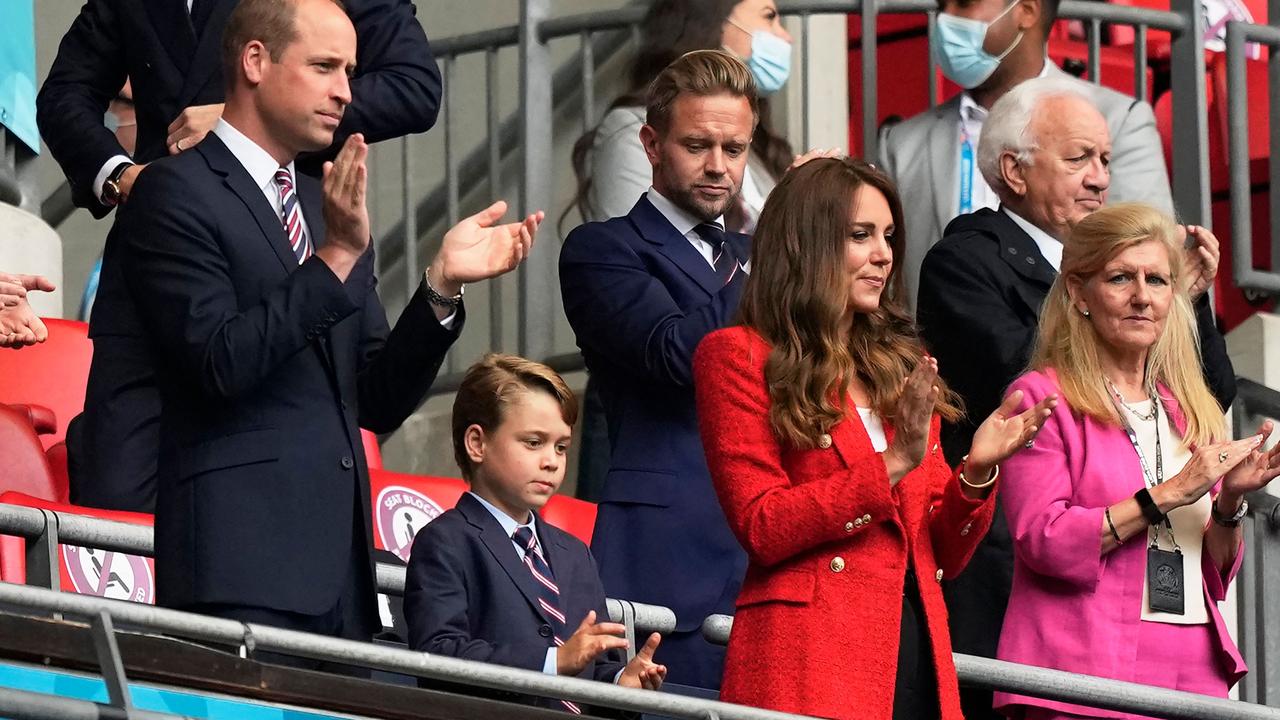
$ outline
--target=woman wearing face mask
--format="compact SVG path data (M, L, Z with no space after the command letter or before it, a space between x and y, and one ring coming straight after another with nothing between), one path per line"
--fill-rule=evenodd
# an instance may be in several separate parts
M902 308L894 258L901 245L901 203L886 175L860 160L823 157L786 173L766 204L752 246L753 269L739 306L741 324L706 335L694 355L694 383L701 434L713 482L727 521L750 558L726 655L721 700L812 716L866 720L961 720L961 713L940 581L961 571L992 520L999 462L1031 440L1056 400L1049 396L1017 413L1012 397L981 424L960 467L949 467L938 445L940 419L961 416L954 396L938 376L936 361L925 355L910 318Z
M651 183L651 167L639 139L639 130L644 123L644 92L653 78L674 59L692 50L724 48L742 58L751 70L761 95L760 122L753 139L749 161L742 183L740 202L726 216L729 231L750 232L770 190L794 158L789 143L772 129L767 97L780 89L789 77L792 39L783 26L774 0L655 0L641 25L642 43L630 73L629 92L616 99L598 126L576 142L572 162L579 186L575 202L566 213L576 207L585 221L596 221L626 215Z
M1045 300L1030 371L1010 386L1024 407L1049 393L1063 397L1035 442L1006 461L1001 500L1015 544L1013 585L999 646L999 659L1220 697L1246 672L1217 607L1241 563L1244 497L1280 475L1280 446L1268 453L1259 445L1273 425L1267 420L1255 435L1236 441L1225 440L1224 414L1202 379L1179 231L1170 218L1143 204L1120 204L1099 210L1077 224L1064 245L1061 272ZM1000 692L994 695L997 709L1019 720L1135 719L1139 716Z

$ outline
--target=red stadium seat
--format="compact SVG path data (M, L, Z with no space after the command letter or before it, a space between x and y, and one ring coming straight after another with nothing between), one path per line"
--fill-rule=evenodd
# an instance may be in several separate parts
M0 350L0 403L41 405L53 411L56 421L55 431L41 437L45 449L64 441L67 423L83 409L88 374L92 353L92 342L88 339L86 322L47 318L43 320L49 331L49 338L43 343L17 350Z
M43 446L33 424L30 406L16 406L0 405L0 457L4 457L4 470L0 477L0 492L16 491L49 501L67 500L67 487L65 482L59 483L52 471Z
M69 545L59 545L61 587L63 591L154 604L155 600L154 562L151 558ZM18 505L89 516L151 527L154 521L150 514L102 510L49 501L17 492L0 493L0 503ZM26 540L20 537L0 535L0 580L13 583L26 583Z
M382 459L379 442L376 434L366 429L361 429L361 437L368 467L371 469L382 469Z
M393 553L403 561L408 561L414 535L424 526L444 511L455 506L459 498L469 487L462 479L414 475L378 469L370 469L372 502L371 506L375 548ZM557 494L552 497L541 513L545 520L589 544L595 522L596 504Z

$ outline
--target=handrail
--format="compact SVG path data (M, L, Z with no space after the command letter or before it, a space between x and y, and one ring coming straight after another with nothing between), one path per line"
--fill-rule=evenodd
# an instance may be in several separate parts
M1178 720L1280 720L1280 709L1186 692L1041 667L1031 666L958 653L952 653L960 685L1001 691L1098 708ZM710 643L726 645L732 628L733 616L713 615L705 620L701 630Z
M535 671L454 658L213 617L147 605L0 582L0 605L81 617L93 617L105 610L118 625L181 637L237 646L250 634L256 649L330 662L341 663L475 687L569 700L610 708L692 720L716 717L726 720L798 720L801 716L677 695L633 689L574 677L556 676Z
M56 523L58 543L84 546L154 558L153 531L150 527L66 512L49 511L18 505L0 503L0 534L16 535L32 540L42 537L48 528L50 515ZM618 599L608 599L611 621L618 622L631 618L636 632L646 634L653 632L668 634L674 631L677 620L673 611L665 607ZM375 569L377 590L388 595L404 596L406 567L378 562Z
M1255 269L1253 247L1251 167L1249 150L1250 100L1247 91L1246 43L1266 44L1271 50L1271 63L1280 62L1276 54L1280 46L1280 27L1231 21L1227 23L1226 43L1228 119L1228 153L1232 266L1232 278L1237 287L1271 293L1280 293L1280 247L1276 247L1280 233L1280 225L1272 223L1272 270L1264 271ZM1280 169L1273 158L1270 164L1270 199L1272 211L1279 206L1277 200L1280 194ZM1280 111L1277 106L1276 85L1272 82L1271 97L1252 98L1253 102L1267 103L1273 112ZM1280 134L1272 121L1271 142L1273 149L1280 145ZM1277 68L1273 64L1271 70L1273 79Z

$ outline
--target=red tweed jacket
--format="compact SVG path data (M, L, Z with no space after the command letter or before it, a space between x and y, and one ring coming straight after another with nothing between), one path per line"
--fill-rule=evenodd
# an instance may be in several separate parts
M830 718L891 719L898 652L903 586L908 556L917 570L936 667L943 720L962 720L940 579L960 572L991 522L995 493L980 503L965 498L938 445L939 419L934 417L925 461L892 488L881 456L875 451L855 410L812 450L782 446L768 424L769 399L763 371L770 348L753 330L735 326L707 335L695 353L694 376L700 427L712 479L729 524L751 559L736 610L721 696L725 701Z

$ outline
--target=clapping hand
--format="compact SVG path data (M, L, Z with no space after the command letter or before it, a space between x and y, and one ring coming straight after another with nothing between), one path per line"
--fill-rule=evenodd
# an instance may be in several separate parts
M891 484L895 484L923 461L928 441L931 419L940 392L935 384L938 374L936 359L926 355L906 379L899 400L895 421L896 430L893 441L883 454L884 460Z
M985 481L994 467L1020 449L1029 446L1059 400L1056 394L1049 395L1022 413L1015 412L1023 397L1023 391L1017 390L1006 397L999 407L985 419L975 432L966 463L965 473L973 482L979 484Z
M653 690L659 689L665 679L667 669L665 665L658 664L653 662L653 656L661 640L660 634L653 633L631 661L627 664L618 679L618 685L625 687Z
M26 274L13 274L0 272L0 307L15 307L25 300L28 291L52 291L57 288L51 282L42 276Z
M573 634L556 652L557 673L561 675L578 675L597 657L603 653L613 649L623 649L627 647L627 640L623 636L626 627L618 623L606 622L596 623L596 611L589 611Z
M519 222L495 225L507 211L507 202L497 201L484 210L463 220L447 232L437 255L428 270L428 281L435 290L447 296L459 294L462 284L492 278L513 270L521 263L531 250L538 227L544 216L542 211L531 214Z
M1186 249L1186 263L1185 274L1189 281L1188 291L1192 302L1197 301L1212 285L1219 267L1220 255L1219 241L1210 230L1201 226L1187 225L1185 229L1185 235L1194 239L1195 243Z
M1262 446L1262 440L1270 436L1274 425L1268 420L1263 423L1256 434L1251 437L1259 440L1249 450L1247 455L1236 465L1227 472L1223 478L1222 492L1233 495L1243 495L1260 489L1280 475L1280 443L1267 452Z
M46 326L24 298L16 306L0 309L0 348L19 348L43 342L48 338Z

